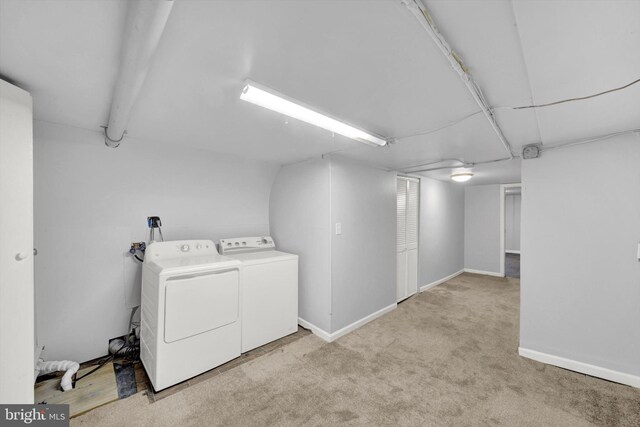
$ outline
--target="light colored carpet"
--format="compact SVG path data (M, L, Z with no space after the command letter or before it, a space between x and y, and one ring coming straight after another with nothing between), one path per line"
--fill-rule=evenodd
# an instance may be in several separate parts
M189 425L348 425L581 426L596 425L640 427L640 390L575 373L521 358L517 354L518 336L519 280L501 279L466 274L401 303L397 309L329 345L311 334L280 349L192 386L152 404L142 393L105 406L72 420L72 425L106 426L123 425L142 426Z

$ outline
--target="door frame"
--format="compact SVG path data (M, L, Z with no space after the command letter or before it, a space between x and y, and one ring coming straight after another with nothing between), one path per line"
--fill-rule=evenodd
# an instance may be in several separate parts
M505 264L506 258L505 254L506 244L506 229L505 231L506 223L506 190L509 188L522 188L522 183L512 183L510 184L501 184L500 187L500 256L500 276L505 278Z

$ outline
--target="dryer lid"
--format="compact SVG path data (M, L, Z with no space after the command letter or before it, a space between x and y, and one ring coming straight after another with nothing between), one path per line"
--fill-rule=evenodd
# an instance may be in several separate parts
M242 262L242 264L246 266L271 262L276 262L290 260L298 260L298 255L272 250L262 251L248 252L229 254L228 257Z

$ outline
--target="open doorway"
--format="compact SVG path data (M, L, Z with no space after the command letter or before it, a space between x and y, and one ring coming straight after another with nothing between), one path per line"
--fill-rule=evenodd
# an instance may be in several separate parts
M521 183L501 185L501 272L503 276L509 277L520 278L520 264L521 260L520 241L521 207L521 199L522 197Z

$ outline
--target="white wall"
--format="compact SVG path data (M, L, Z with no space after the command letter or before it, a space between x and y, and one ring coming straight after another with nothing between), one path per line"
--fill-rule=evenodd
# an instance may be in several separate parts
M271 234L279 250L299 254L299 317L328 332L331 330L330 305L331 298L330 289L331 278L330 225L330 180L328 160L314 160L281 167L272 187L270 203Z
M341 223L343 233L339 236L332 230L332 314L331 332L334 332L396 302L396 174L351 162L343 159L335 158L331 160L331 224Z
M544 152L540 159L522 161L522 251L526 253L522 266L521 293L521 347L636 376L636 385L640 383L640 263L637 258L637 247L640 237L640 135L636 134L560 150Z
M500 218L501 185L482 185L465 187L465 225L464 229L465 237L464 263L465 269L500 274L501 269Z
M270 214L272 235L282 250L300 254L299 317L330 334L379 310L395 303L395 271L396 207L395 174L358 164L344 159L326 158L285 166L279 171L271 193ZM342 223L342 235L335 235L335 222Z
M426 178L421 178L420 191L420 234L419 257L419 286L424 286L456 273L464 268L464 246L465 206L465 188L457 184Z
M505 252L520 252L520 235L521 213L521 194L507 194L505 198Z
M34 147L35 179L35 245L39 252L35 263L38 340L46 347L44 355L47 359L72 359L82 361L107 354L107 339L126 333L131 295L140 291L135 271L140 268L126 254L131 241L148 241L147 216L158 215L162 218L164 237L168 240L193 238L218 240L227 237L269 234L268 204L271 184L279 167L211 152L156 144L128 138L118 149L106 148L100 133L36 122Z

